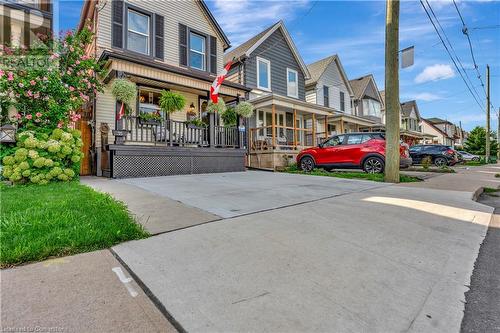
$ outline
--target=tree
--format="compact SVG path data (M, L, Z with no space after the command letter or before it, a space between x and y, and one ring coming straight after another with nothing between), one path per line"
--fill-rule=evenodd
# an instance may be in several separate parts
M486 151L486 131L484 127L476 126L470 133L464 145L464 150L471 153L479 155L485 155ZM497 154L498 145L496 139L495 140L496 135L494 132L490 132L491 155L493 156Z

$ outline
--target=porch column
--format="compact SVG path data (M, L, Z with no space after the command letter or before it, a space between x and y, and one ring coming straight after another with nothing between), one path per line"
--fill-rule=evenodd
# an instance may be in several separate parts
M328 137L328 132L327 130L328 126L328 122L326 114L324 117L324 127L325 141Z
M276 113L275 106L276 105L272 104L272 141L272 145L273 149L275 148L276 144Z
M215 145L215 113L210 112L209 115L209 143L210 147L214 147Z
M297 146L297 139L296 122L297 117L296 110L296 109L293 109L293 145L296 150Z
M340 118L340 129L341 133L339 134L344 134L344 123L342 118Z
M316 118L314 112L312 115L312 146L316 146Z

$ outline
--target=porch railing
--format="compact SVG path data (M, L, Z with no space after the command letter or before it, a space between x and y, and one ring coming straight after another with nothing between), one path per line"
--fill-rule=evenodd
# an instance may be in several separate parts
M198 127L186 122L164 119L152 121L151 120L145 121L136 116L124 116L122 120L121 128L125 131L124 142L116 142L119 143L131 143L144 144L158 146L207 147L236 148L240 148L240 138L237 127L211 126L204 126Z
M277 148L282 149L300 149L304 147L309 147L314 146L326 139L326 132L316 132L315 134L311 128L296 128L284 126L275 126L274 143L273 142L273 126L261 126L263 127L251 128L249 130L249 142L251 150L269 150Z

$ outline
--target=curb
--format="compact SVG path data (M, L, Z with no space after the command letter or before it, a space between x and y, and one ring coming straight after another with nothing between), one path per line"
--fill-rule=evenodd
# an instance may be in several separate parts
M477 202L479 198L479 197L484 191L484 187L482 187L478 188L475 192L473 192L472 196L472 200Z

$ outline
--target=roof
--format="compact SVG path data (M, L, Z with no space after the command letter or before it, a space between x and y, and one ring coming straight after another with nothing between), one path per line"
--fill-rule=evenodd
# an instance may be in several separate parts
M381 97L381 109L384 110L385 110L385 90L381 90L383 91L379 91L379 93Z
M354 79L350 80L349 82L352 88L354 95L354 99L358 100L362 99L364 95L368 85L370 81L373 83L375 90L379 93L379 97L382 101L382 97L380 96L380 92L379 92L374 78L372 74L367 74L367 75Z
M438 118L427 118L429 119L422 118L422 121L426 123L431 127L437 131L437 132L441 133L444 137L449 138L451 138L446 133L433 124L430 120L433 119L440 119Z
M310 75L308 69L298 51L294 43L282 20L274 24L250 39L234 49L225 54L224 59L225 64L231 60L236 59L235 62L241 61L244 57L248 57L268 38L277 30L280 29L284 35L285 39L302 71L304 74L306 80L310 78Z
M427 118L426 120L431 123L435 124L439 124L444 123L452 124L452 123L446 120L440 119L442 118L433 117L431 118Z
M317 61L311 64L307 65L310 75L310 79L305 81L306 86L316 84L319 79L331 63L335 61L340 73L341 74L350 93L352 95L354 94L351 86L339 59L338 55L333 55Z
M411 113L412 109L413 111L414 109L417 116L417 120L421 118L416 101L415 100L411 100L403 103L401 103L401 112L403 117L409 117Z
M200 7L206 15L209 20L213 25L215 29L223 40L225 45L224 46L224 50L225 50L231 47L230 42L228 38L214 17L206 4L203 0L199 0L195 1L200 5ZM78 31L82 29L87 18L91 16L96 7L97 1L93 0L85 0L81 10L80 19L78 26Z

